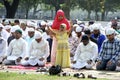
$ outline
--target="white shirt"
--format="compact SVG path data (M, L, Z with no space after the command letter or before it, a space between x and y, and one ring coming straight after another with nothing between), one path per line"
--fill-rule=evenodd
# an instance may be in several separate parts
M49 35L45 32L42 33L42 38L46 40L51 37L49 36L51 35Z
M2 29L2 31L0 33L2 37L3 37L6 41L10 35L6 30Z
M25 55L26 53L27 55L27 45L26 41L22 38L18 39L13 39L10 43L8 49L7 56L11 56L20 57L24 57Z
M43 39L38 43L35 39L34 39L31 44L29 52L30 53L29 56L31 58L42 58L46 59L49 55L49 46L47 41Z
M1 38L0 41L0 56L4 56L5 53L6 55L7 47L7 41Z
M28 29L27 26L25 30L22 30L22 35L23 33L22 37L25 39L28 35L28 31L29 27Z
M97 56L98 52L98 48L96 44L91 41L89 41L89 42L86 46L81 42L78 46L76 52L75 51L74 61L86 62L88 60L95 60Z

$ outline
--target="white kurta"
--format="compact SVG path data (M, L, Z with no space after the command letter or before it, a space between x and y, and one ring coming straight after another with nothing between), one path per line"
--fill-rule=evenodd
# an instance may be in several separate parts
M51 37L49 36L51 35L49 35L45 32L42 33L42 38L46 40Z
M6 40L7 40L10 35L9 34L6 30L2 29L1 33L0 31L2 37Z
M0 62L1 62L3 58L6 53L7 49L7 41L1 38L0 41Z
M94 61L97 57L98 52L98 48L96 44L90 41L89 42L86 46L81 42L78 46L76 52L75 51L74 61L76 61L76 63L72 65L72 67L76 68L80 68L79 69L88 65L87 61L89 60L93 60Z
M33 66L37 64L40 65L44 65L48 56L49 56L49 46L47 41L43 39L39 42L39 43L35 40L32 41L29 52L29 60L25 61L26 60L23 60L22 65L32 65ZM44 59L43 61L38 60L41 58L45 58Z
M25 39L28 35L28 31L29 27L28 29L27 26L25 30L22 30L22 34L23 32L22 38L24 38Z
M8 51L6 55L8 60L15 60L19 57L24 57L25 55L26 53L27 55L27 44L25 40L21 38L19 39L15 39L10 42L8 49Z

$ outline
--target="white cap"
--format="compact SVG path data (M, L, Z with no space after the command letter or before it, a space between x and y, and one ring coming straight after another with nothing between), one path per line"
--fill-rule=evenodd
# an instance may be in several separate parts
M14 32L18 29L20 29L20 26L16 25L10 28L12 29L9 31Z
M34 32L36 31L32 28L28 28L28 32L31 31L29 32Z
M0 28L4 28L4 27L0 22Z
M21 24L25 24L26 26L27 22L25 21L20 21Z
M35 39L38 39L42 37L42 34L41 33L37 31L35 34Z
M78 27L80 26L76 27L76 32L81 32L82 31L82 27Z
M27 22L27 26L30 26L36 28L37 24L35 22L29 21Z
M3 28L6 29L11 29L11 26L9 25L7 25Z
M5 20L4 23L5 25L9 25L9 23L10 25L9 20Z
M48 26L52 26L53 22L49 21L47 24Z
M42 26L48 24L44 21L41 21L41 24Z
M81 27L85 27L85 24L80 24L79 26Z
M107 30L106 28L105 34L108 35L115 34L115 30L112 28L108 28Z
M100 26L97 24L93 24L93 28L94 26L93 30L100 30Z
M78 24L74 24L73 27L79 27L79 25Z
M77 24L81 24L83 22L81 21L77 21Z

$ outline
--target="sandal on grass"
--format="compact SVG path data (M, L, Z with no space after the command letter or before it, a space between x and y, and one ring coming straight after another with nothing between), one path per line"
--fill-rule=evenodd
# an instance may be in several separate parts
M97 79L97 77L93 77L92 75L88 75L88 78L95 79Z

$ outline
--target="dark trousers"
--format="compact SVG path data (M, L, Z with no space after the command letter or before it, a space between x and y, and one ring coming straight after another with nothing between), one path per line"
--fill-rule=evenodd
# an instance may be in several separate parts
M113 63L110 65L107 64L109 60L103 60L102 59L101 64L97 65L96 68L98 70L102 70L115 71L116 69L116 63Z

